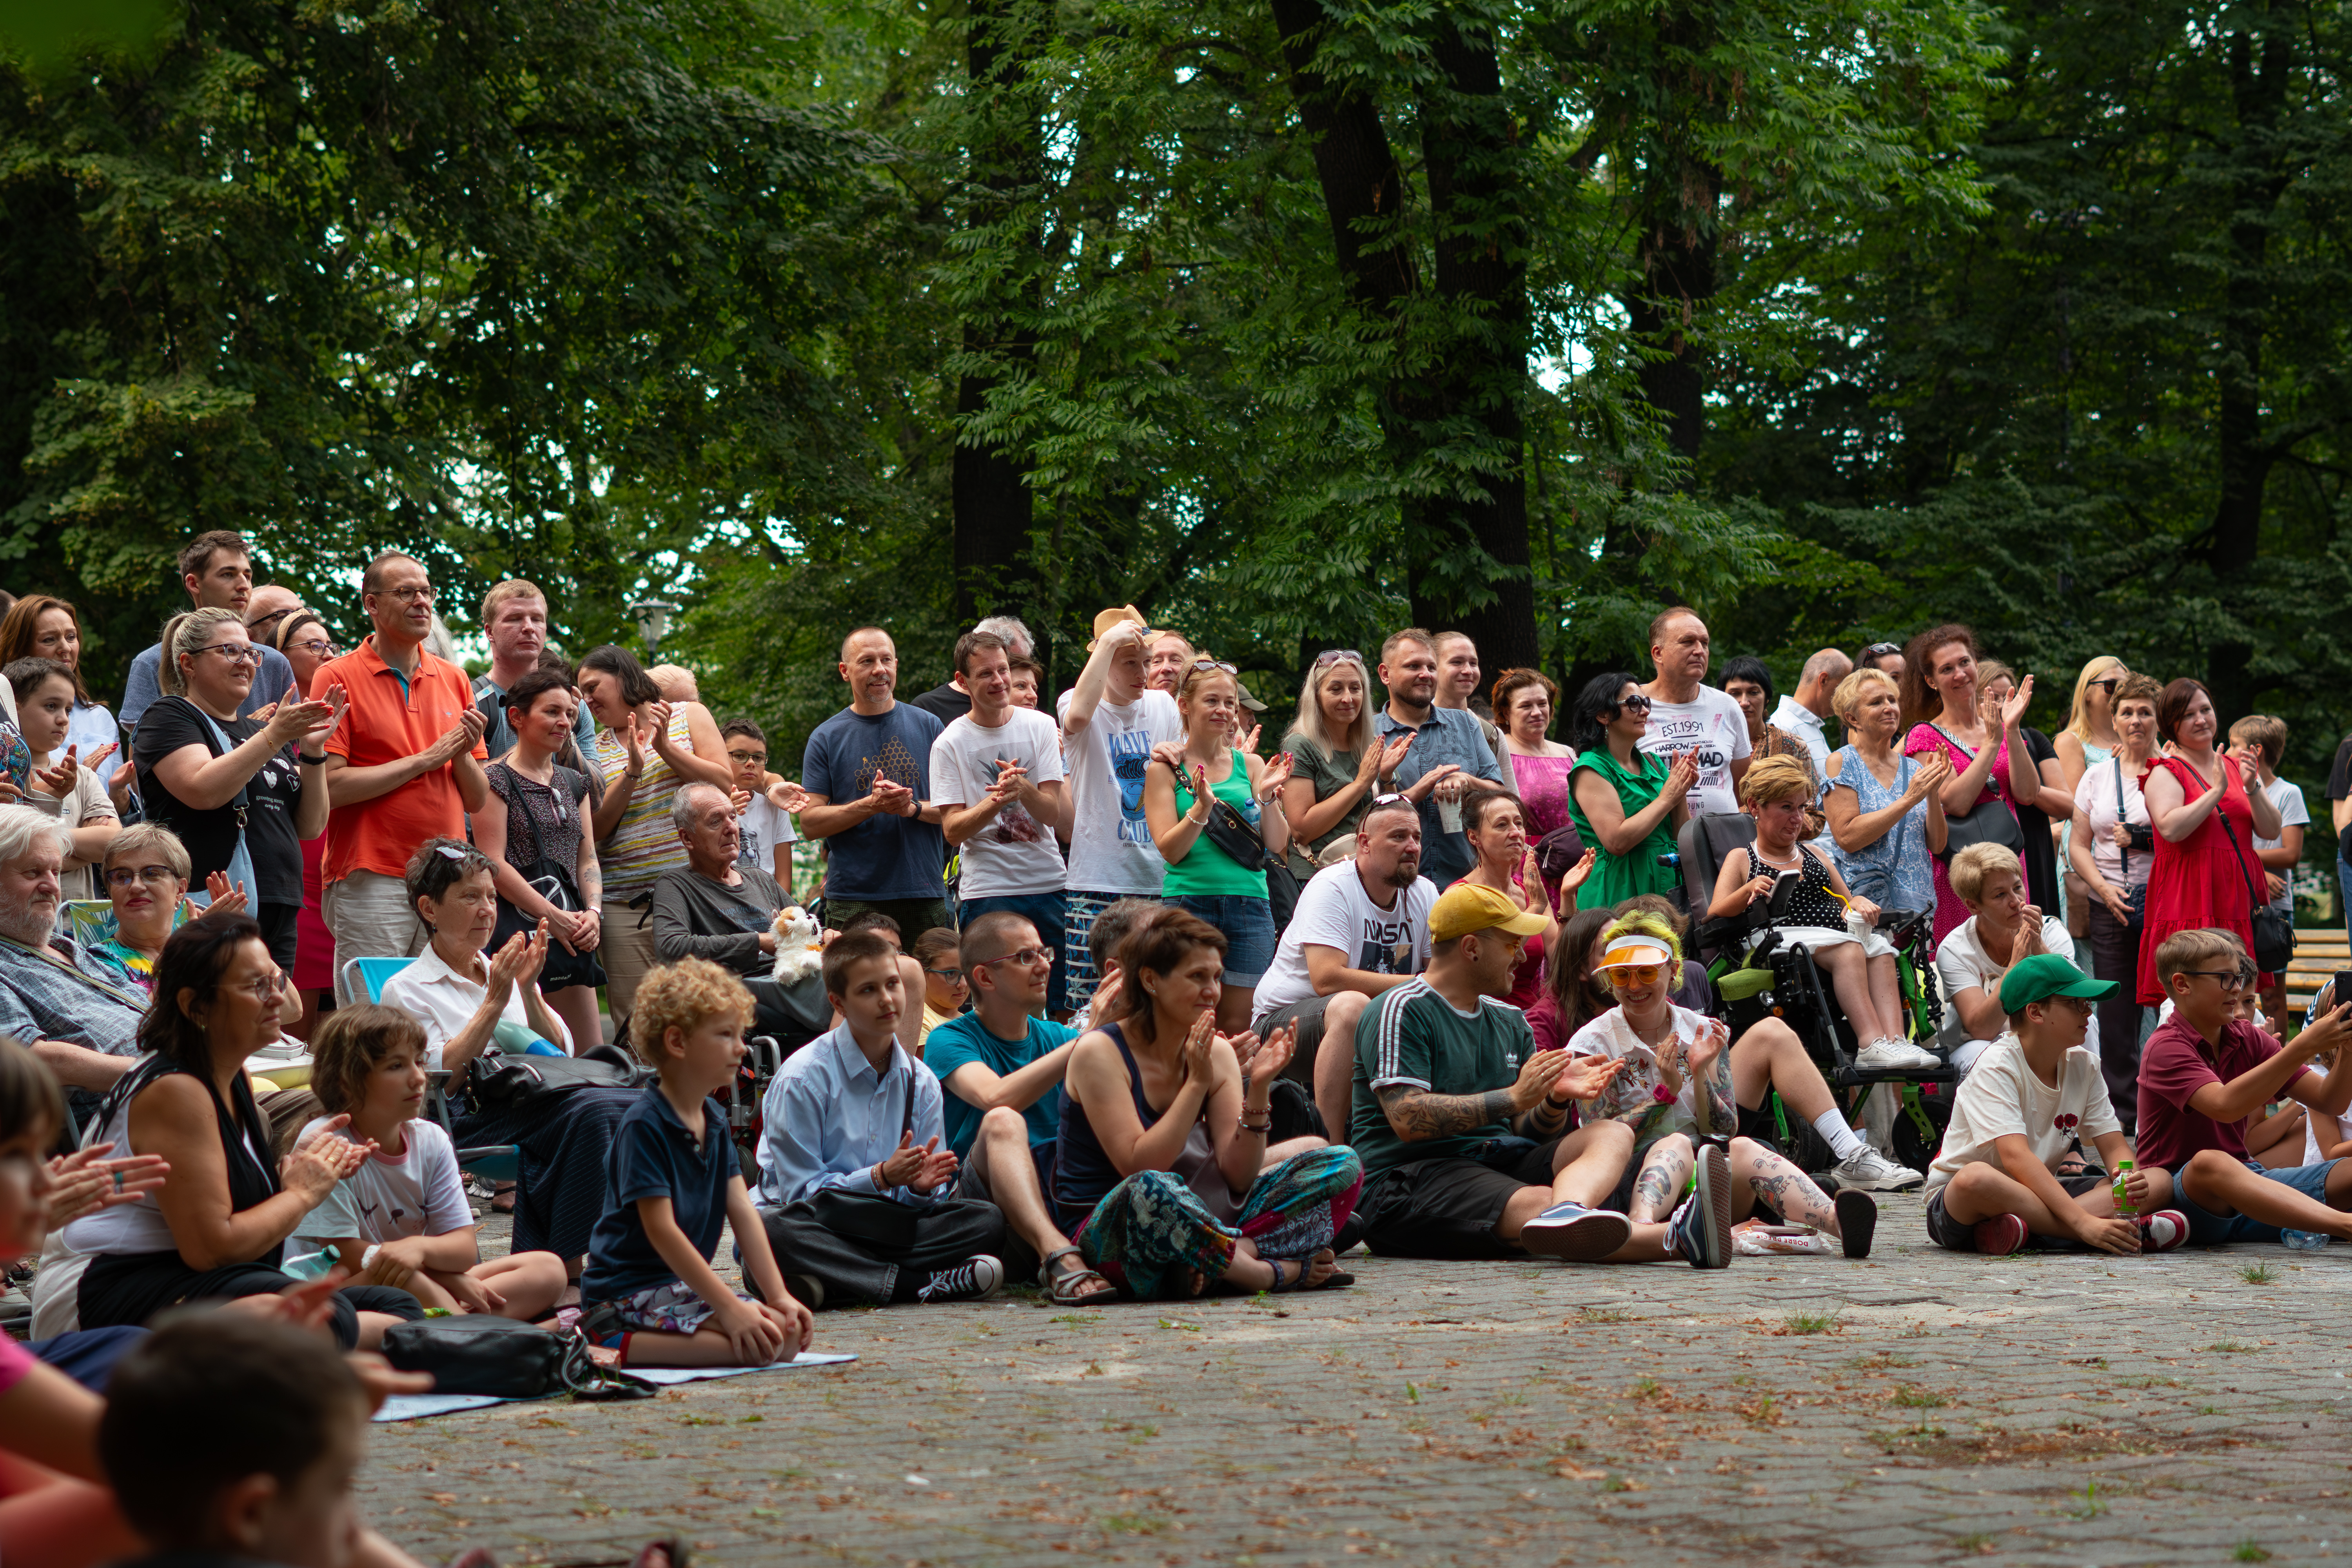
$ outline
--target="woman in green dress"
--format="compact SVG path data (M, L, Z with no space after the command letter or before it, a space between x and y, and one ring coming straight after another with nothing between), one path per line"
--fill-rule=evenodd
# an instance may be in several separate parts
M1660 864L1658 857L1676 850L1676 830L1688 816L1687 795L1697 776L1694 753L1678 753L1669 764L1636 749L1647 728L1650 701L1631 673L1611 672L1594 677L1578 696L1570 739L1579 757L1570 775L1570 817L1588 848L1597 851L1597 865L1576 895L1579 909L1611 907L1641 893L1670 894L1681 880L1675 868Z

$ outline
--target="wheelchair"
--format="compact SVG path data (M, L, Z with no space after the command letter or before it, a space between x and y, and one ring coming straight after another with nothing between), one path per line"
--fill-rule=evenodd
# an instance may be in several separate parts
M1732 850L1753 845L1755 819L1744 814L1709 814L1690 819L1677 836L1685 896L1692 914L1691 955L1705 965L1721 1013L1735 1037L1766 1017L1776 1017L1791 1026L1849 1119L1875 1085L1891 1084L1897 1097L1890 1150L1896 1162L1924 1173L1939 1150L1959 1073L1951 1068L1879 1069L1861 1068L1855 1060L1861 1043L1807 946L1769 930L1794 889L1788 879L1770 899L1732 917L1706 917L1720 868ZM1932 961L1932 910L1882 911L1876 929L1896 950L1898 986L1912 1044L1941 1058L1937 1043L1944 1014ZM1810 1173L1835 1163L1825 1142L1809 1124L1789 1116L1776 1088L1767 1098L1780 1152ZM1750 945L1750 932L1766 932Z

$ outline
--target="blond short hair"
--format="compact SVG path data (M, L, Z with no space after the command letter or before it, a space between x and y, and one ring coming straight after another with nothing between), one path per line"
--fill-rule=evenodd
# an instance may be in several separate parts
M1948 878L1955 893L1966 902L1973 903L1979 898L1985 882L1994 872L2005 870L2022 879L2021 866L2015 852L1998 843L1981 842L1964 848L1951 858L1948 867Z
M192 879L192 860L182 840L169 828L152 820L138 823L121 830L109 845L100 863L101 873L110 872L120 858L154 854L184 884Z
M1669 990L1680 984L1683 952L1675 922L1664 916L1647 910L1639 910L1623 915L1611 922L1601 933L1602 949L1622 937L1640 936L1652 940L1667 952L1674 973L1669 978Z
M508 578L491 586L483 596L480 610L481 623L486 629L492 624L499 608L509 600L525 597L535 598L545 610L549 605L547 595L538 585L527 580Z
M709 960L689 957L651 970L635 994L630 1022L631 1044L640 1058L658 1068L667 1059L664 1046L669 1029L688 1034L712 1017L730 1016L748 1028L755 1013L752 995L735 974Z
M2173 976L2185 971L2204 967L2218 961L2227 961L2231 968L2240 967L2246 957L2244 948L2233 931L2211 928L2194 928L2176 931L2158 945L2154 961L2160 984L2168 989Z
M1811 779L1804 766L1790 756L1774 756L1753 762L1742 780L1738 793L1741 805L1752 806L1792 799L1810 802L1813 792Z
M1900 694L1900 685L1894 678L1874 665L1856 668L1837 685L1832 696L1832 709L1842 722L1851 726L1854 722L1864 693L1873 684L1882 684Z

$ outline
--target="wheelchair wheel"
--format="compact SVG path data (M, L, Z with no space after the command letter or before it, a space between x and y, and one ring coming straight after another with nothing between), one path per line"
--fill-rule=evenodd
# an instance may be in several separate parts
M1896 1162L1924 1173L1940 1151L1941 1140L1951 1115L1953 1085L1931 1084L1916 1086L1916 1112L1908 1097L1895 1108L1890 1140ZM1919 1125L1918 1116L1924 1116L1932 1129L1932 1135Z

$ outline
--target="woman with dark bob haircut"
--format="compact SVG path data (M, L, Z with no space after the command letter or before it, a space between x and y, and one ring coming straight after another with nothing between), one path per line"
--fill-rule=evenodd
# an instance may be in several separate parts
M1688 793L1696 777L1696 759L1687 752L1669 761L1638 748L1647 730L1651 701L1631 672L1612 671L1593 677L1579 693L1570 735L1578 756L1570 771L1570 816L1585 847L1598 855L1595 868L1576 893L1579 909L1612 908L1626 898L1647 892L1669 893L1680 884L1679 872L1660 863L1660 857L1675 850L1675 834L1688 814Z
M253 917L232 913L197 919L171 934L156 964L153 1000L140 1026L138 1043L146 1055L108 1094L100 1110L100 1137L121 1153L161 1156L171 1169L160 1187L135 1202L104 1209L66 1227L64 1245L93 1258L79 1286L79 1320L82 1328L145 1323L154 1313L183 1301L279 1293L298 1283L281 1269L286 1237L369 1156L367 1146L316 1135L273 1161L270 1127L254 1098L244 1063L255 1051L278 1041L291 994ZM413 1295L383 1287L352 1286L333 1295L331 1329L342 1348L373 1348L391 1324L424 1315Z

